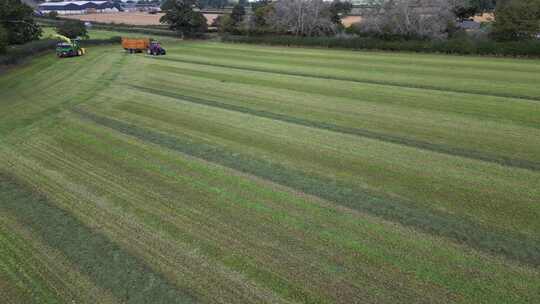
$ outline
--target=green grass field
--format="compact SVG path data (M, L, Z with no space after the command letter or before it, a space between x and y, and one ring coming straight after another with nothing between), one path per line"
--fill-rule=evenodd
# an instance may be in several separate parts
M50 53L0 76L0 303L540 303L540 60L443 56L273 47L165 40L168 56L127 55L119 46L90 47L86 56L60 60Z

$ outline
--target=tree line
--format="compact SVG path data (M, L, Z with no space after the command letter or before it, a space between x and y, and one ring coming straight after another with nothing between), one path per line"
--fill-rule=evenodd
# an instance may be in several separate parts
M534 39L540 34L540 0L372 0L370 14L364 16L362 22L346 30L341 23L342 17L350 13L352 6L349 1L339 0L328 1L318 0L279 0L275 1L263 0L249 3L245 0L241 0L233 8L231 13L223 15L216 19L213 25L222 33L241 35L291 35L304 37L325 36L333 36L345 33L387 39L448 39L464 33L463 29L457 26L459 22L485 12L493 12L496 20L483 31L489 33L490 38L501 41ZM166 13L161 22L169 24L172 30L179 32L181 36L194 36L207 30L206 20L200 11L202 5L196 0L165 0L161 7ZM430 8L430 12L426 13L424 9Z
M33 9L19 0L0 0L0 52L4 51L7 45L23 44L30 41L39 39L42 32L40 26L33 20Z

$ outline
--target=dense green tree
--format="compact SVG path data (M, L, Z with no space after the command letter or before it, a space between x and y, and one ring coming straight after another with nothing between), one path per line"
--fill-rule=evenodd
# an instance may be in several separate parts
M19 0L0 0L0 24L7 31L8 43L11 44L22 44L30 41L39 39L42 32L40 26L33 20L33 9Z
M83 22L79 20L68 20L61 23L61 24L57 26L56 31L59 34L67 37L73 39L78 37L83 38L88 38L87 30Z
M207 21L203 14L200 11L196 0L170 0L171 4L166 6L165 15L160 18L160 22L163 23L168 24L170 29L179 33L181 37L197 36L207 31Z
M256 2L252 2L251 5L253 13L253 23L254 27L261 29L267 27L268 25L266 21L273 10L273 6L271 2L267 0L261 0Z
M235 26L237 26L243 19L246 13L244 6L240 5L241 4L236 4L233 8L230 17L232 21L232 25Z
M217 27L220 33L230 33L235 31L235 30L230 14L226 14L218 17L214 20Z
M540 0L500 0L497 4L495 12L495 21L492 34L495 39L503 41L534 39L540 32Z

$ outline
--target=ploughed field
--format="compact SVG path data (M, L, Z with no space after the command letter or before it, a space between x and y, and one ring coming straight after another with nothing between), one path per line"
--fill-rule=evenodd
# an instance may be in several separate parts
M540 61L269 47L166 40L167 56L128 55L117 46L89 48L87 56L58 60L52 53L0 75L0 303L540 303Z

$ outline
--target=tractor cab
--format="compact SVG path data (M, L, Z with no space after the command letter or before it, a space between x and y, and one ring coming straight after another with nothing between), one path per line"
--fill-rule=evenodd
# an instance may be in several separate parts
M155 40L151 40L149 45L148 48L148 54L153 55L165 55L166 53L165 49L161 46L160 42Z

